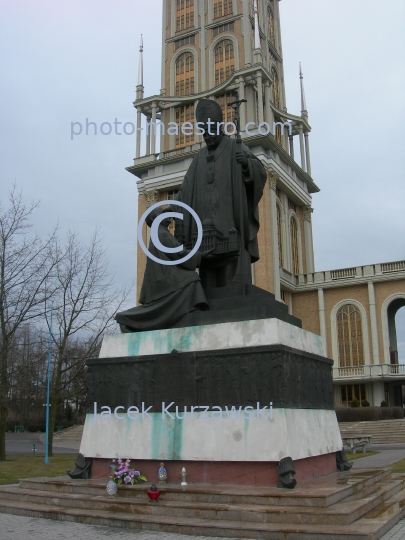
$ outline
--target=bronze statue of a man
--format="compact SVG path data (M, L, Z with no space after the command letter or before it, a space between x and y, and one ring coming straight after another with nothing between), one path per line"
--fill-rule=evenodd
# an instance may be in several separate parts
M115 319L119 324L122 332L131 332L167 328L171 327L186 314L198 309L203 310L208 308L207 301L198 275L195 271L205 257L209 256L209 252L197 252L193 256L183 263L176 265L167 265L156 262L148 257L139 300L142 305L116 314ZM168 229L171 219L167 218L161 221L158 228L158 238L162 245L168 248L176 248L180 246L179 242L172 236ZM190 253L187 249L174 253L161 252L151 240L149 244L149 252L163 262L168 261L179 260ZM164 210L157 208L152 211L146 219L147 226L151 227L154 219L166 211L174 210L170 207Z
M197 121L203 124L205 147L198 152L188 170L178 193L178 199L196 211L203 225L204 235L209 233L218 238L229 238L237 233L239 242L238 252L232 251L214 252L203 260L200 267L201 282L204 288L222 287L230 284L251 283L251 263L259 259L257 236L259 225L258 205L261 198L266 180L266 174L263 165L249 150L245 145L224 134L221 127L223 123L221 107L214 100L201 99L196 110ZM181 226L181 231L175 235L188 246L193 245L197 231L196 223L187 211L183 211L184 220L176 222L176 227Z

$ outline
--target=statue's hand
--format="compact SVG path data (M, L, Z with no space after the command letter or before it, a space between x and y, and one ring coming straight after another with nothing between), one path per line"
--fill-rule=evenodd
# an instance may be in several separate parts
M214 249L210 249L212 250L206 250L208 251L201 252L201 256L203 259L208 257L209 255L213 253Z
M240 151L235 153L237 163L242 165L242 169L243 169L246 171L248 168L248 160L245 155L242 151Z

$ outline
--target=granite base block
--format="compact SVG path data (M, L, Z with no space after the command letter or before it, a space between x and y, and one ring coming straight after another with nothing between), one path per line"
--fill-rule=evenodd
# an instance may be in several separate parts
M277 486L278 479L277 462L249 462L243 461L237 462L221 461L223 462L182 460L165 462L165 466L168 472L168 482L181 484L181 471L184 466L187 472L187 484L198 484L217 485L226 484L258 486ZM296 473L295 477L298 482L336 472L336 459L334 453L301 459L294 461ZM157 460L143 460L133 459L130 466L135 468L145 475L149 483L158 483L157 472L161 462ZM111 459L95 458L92 465L91 478L108 478Z

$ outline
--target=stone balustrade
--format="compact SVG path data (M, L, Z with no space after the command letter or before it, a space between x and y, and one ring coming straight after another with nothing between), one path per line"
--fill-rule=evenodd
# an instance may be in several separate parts
M296 285L297 283L297 276L293 274L285 269L281 267L280 268L280 278L287 281L293 285Z
M379 378L404 377L405 373L405 364L378 364L376 365L350 366L344 367L337 367L333 368L333 380L360 377Z
M365 281L379 277L383 279L389 273L391 278L394 274L405 273L405 260L392 262L382 263L325 271L302 274L295 276L297 286L322 286L322 284L331 284L338 281L340 287L342 281L360 280ZM294 284L288 272L283 269L281 276L290 283Z

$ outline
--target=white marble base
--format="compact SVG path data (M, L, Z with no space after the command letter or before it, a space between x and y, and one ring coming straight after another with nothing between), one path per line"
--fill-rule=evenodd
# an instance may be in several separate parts
M116 412L123 419L117 419L112 411L111 418L101 419L98 413L96 423L92 414L87 414L80 450L86 457L175 460L236 461L277 461L289 455L294 460L331 453L342 449L342 442L335 412L331 410L297 409L273 409L270 420L269 405L259 417L256 409L249 411L252 418L246 419L247 414L242 411L238 419L233 413L229 419L224 412L221 419L213 419L210 412L204 414L208 419L200 419L198 413L194 412L194 417L190 419L190 410L184 420L168 417L162 418L162 413L149 413L151 418L139 416L131 420L123 409ZM180 409L178 415L183 416L184 411Z
M132 333L108 335L104 336L99 358L108 358L145 355L168 354L174 349L181 352L212 350L268 345L281 344L309 353L325 356L322 340L320 336L299 328L275 318L187 327Z

